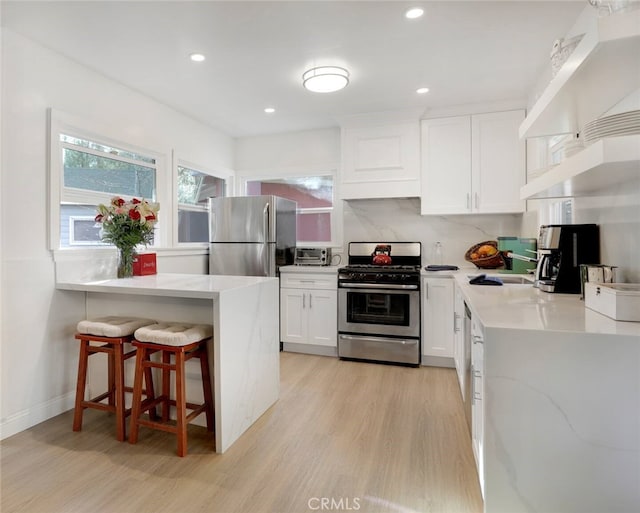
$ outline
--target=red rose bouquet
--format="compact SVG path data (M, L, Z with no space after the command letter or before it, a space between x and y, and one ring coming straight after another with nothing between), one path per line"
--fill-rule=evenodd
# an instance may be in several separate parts
M127 202L119 197L113 197L109 205L100 204L97 208L98 213L95 217L95 221L102 224L102 240L116 246L119 251L118 278L133 275L133 261L136 246L140 244L146 245L152 242L155 224L157 221L158 203L151 203L143 199L134 198Z

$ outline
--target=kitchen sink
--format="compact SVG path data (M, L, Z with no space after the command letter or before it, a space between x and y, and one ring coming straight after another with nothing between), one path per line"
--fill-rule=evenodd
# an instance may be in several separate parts
M497 274L492 274L486 273L487 277L492 277L499 278L504 285L514 284L523 285L533 285L533 277L515 275ZM478 275L468 275L469 279L473 278Z

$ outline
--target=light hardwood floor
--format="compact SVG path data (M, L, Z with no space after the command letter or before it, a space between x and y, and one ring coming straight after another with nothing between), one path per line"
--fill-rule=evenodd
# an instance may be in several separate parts
M212 437L200 426L189 427L189 454L184 459L175 456L175 436L142 428L137 446L115 441L113 418L103 412L87 409L82 433L71 431L72 412L67 412L1 442L1 513L301 513L317 511L343 511L409 513L480 513L483 507L468 433L454 369L416 368L343 361L333 358L281 352L281 398L223 455L214 454Z

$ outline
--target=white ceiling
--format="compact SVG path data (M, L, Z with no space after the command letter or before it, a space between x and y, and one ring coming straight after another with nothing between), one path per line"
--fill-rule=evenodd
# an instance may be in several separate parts
M457 105L512 100L526 100L540 73L548 66L551 43L569 30L587 1L360 1L273 1L125 2L115 1L23 2L2 1L2 24L179 111L236 137L336 126L343 117L375 112L413 110L420 112ZM351 82L345 90L330 94L309 93L301 87L301 75L309 66L342 65L351 71ZM425 17L409 21L402 16L408 6L424 6ZM206 61L196 65L187 56L195 51L206 55ZM417 95L414 90L422 85L431 88L427 95ZM277 111L269 116L262 109L272 105Z

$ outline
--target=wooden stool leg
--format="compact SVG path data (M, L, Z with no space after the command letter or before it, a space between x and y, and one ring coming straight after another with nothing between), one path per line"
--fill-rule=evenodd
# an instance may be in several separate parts
M108 405L114 406L117 402L115 397L117 394L117 390L115 384L115 367L117 366L117 362L115 362L115 354L113 348L114 347L110 347L107 353L108 363L108 389L109 393L108 398Z
M205 411L207 428L210 432L214 430L214 403L208 363L208 354L206 344L204 341L200 355L201 371L203 387L203 395L206 406Z
M171 360L171 352L162 350L161 352L162 356L162 363L166 365L162 370L162 395L164 399L162 403L162 421L167 422L170 417L170 387L171 375L169 367Z
M124 441L126 438L125 399L124 368L124 361L122 344L115 344L113 348L113 355L112 355L114 370L114 381L116 421L117 441Z
M86 379L89 353L88 352L88 348L89 342L86 340L81 340L80 347L78 369L78 374L76 391L75 406L73 424L73 431L80 431L82 427L83 411L83 403L85 395Z
M144 367L145 385L145 394L148 400L152 400L155 399L155 394L152 369L149 367ZM157 420L158 417L156 412L156 408L155 406L149 410L149 416L151 420Z
M144 375L144 369L143 364L146 357L146 348L138 346L136 354L136 360L134 378L132 405L130 424L129 442L133 444L137 443L139 430L138 419L141 413L142 391L142 383Z
M187 450L187 433L186 410L185 370L185 356L183 351L179 351L175 353L176 381L176 403L177 453L179 457L185 457Z

